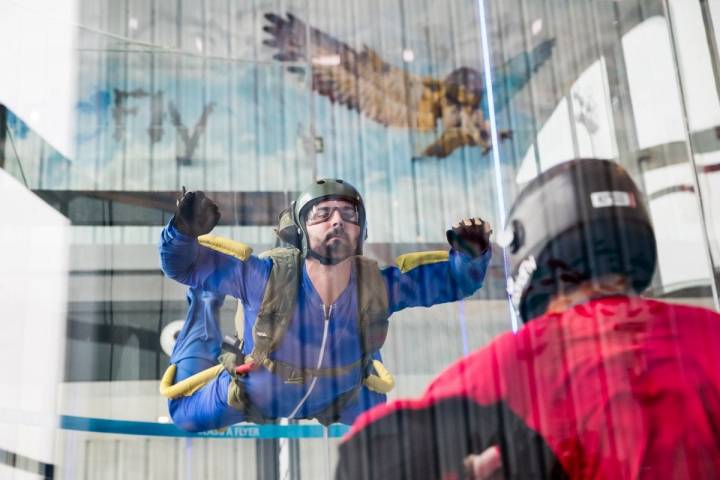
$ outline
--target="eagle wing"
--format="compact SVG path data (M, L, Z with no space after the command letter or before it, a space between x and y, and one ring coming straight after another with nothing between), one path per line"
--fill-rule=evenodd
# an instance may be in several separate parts
M499 68L493 71L493 83L495 112L499 112L508 107L513 97L521 90L526 87L532 77L548 60L551 56L557 41L553 38L542 42L531 50L522 52L511 58ZM481 107L485 116L489 117L487 98L483 97Z
M330 35L307 24L289 12L286 18L268 12L265 16L268 23L263 29L271 36L262 43L277 50L272 58L285 62L305 62L309 60L311 64L313 90L324 96L334 103L338 103L361 113L382 125L407 128L434 129L439 113L435 107L440 94L440 84L434 80L409 73L384 61L377 52L365 46L359 51ZM302 70L301 66L291 66L293 70Z

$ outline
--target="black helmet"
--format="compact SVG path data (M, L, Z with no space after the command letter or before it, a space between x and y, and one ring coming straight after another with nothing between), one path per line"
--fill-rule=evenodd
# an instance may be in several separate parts
M544 172L532 181L522 190L510 211L505 230L498 238L498 243L506 248L511 275L508 281L508 292L517 312L525 322L544 313L551 297L556 294L570 292L582 282L612 274L622 275L628 278L634 292L642 292L650 283L656 266L656 247L653 229L640 192L627 172L619 165L610 161L595 159L579 159L560 164Z
M340 179L333 179L329 178L317 180L303 191L291 205L294 223L297 227L300 238L300 249L304 257L308 255L309 245L308 236L305 222L305 218L309 210L320 201L328 199L338 199L345 200L355 205L358 211L360 231L356 252L357 256L362 254L363 241L367 238L366 217L363 199L357 189L350 184Z

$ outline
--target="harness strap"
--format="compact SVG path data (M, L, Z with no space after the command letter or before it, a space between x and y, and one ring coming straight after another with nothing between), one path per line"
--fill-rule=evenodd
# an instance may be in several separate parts
M359 359L351 364L339 367L325 368L320 368L298 367L288 363L278 360L273 360L266 358L262 364L270 372L279 376L285 383L292 384L300 384L316 377L335 377L342 376L363 365L363 360Z
M385 283L379 271L377 262L358 255L355 259L357 281L359 326L363 354L369 356L381 349L386 339L389 325L388 320L389 301Z
M358 396L360 389L360 385L358 385L337 397L327 408L313 416L318 422L325 426L328 426L338 421L341 417L341 413L345 406L355 400Z
M252 331L254 344L252 350L248 356L257 364L262 364L268 356L277 346L288 329L294 310L300 275L300 254L296 249L276 248L263 253L261 257L270 257L273 263L264 293Z
M313 378L344 376L360 366L363 371L362 380L353 388L337 397L326 409L313 416L322 424L327 425L337 420L345 406L356 399L363 385L376 392L387 393L394 385L394 380L380 362L371 359L370 355L382 347L388 331L388 299L386 290L376 262L360 256L355 257L358 284L359 330L363 356L351 365L331 368L302 368L268 357L283 339L293 315L301 273L301 255L296 249L278 248L262 253L261 257L270 257L273 265L252 331L254 347L248 356L241 359L231 352L220 356L220 365L172 386L175 371L170 369L165 374L161 388L163 395L190 395L214 378L224 367L233 378L228 390L227 403L245 414L249 422L266 423L274 420L263 415L247 396L244 383L236 371L238 360L262 365L287 383L296 384L303 383ZM245 261L252 251L245 245L223 239L204 237L200 244L236 257ZM235 319L237 337L241 339L244 328L243 305L239 304Z
M274 418L266 417L251 401L247 395L244 382L240 381L239 377L236 372L236 368L238 364L238 357L233 353L227 352L220 355L219 360L221 364L219 366L224 369L231 375L232 379L228 388L227 399L227 403L234 408L243 413L247 421L259 424L269 423L275 420Z
M166 371L161 381L160 392L166 398L174 399L183 396L190 396L211 381L221 373L223 369L229 372L233 379L228 388L227 401L229 405L242 412L248 421L259 424L273 422L275 418L265 416L250 400L246 393L244 382L240 381L235 371L238 358L234 353L226 352L219 357L220 364L200 372L173 385L177 367L172 363ZM327 408L316 414L309 417L317 419L320 423L326 426L336 422L345 406L356 399L361 387L360 383L350 390L337 397ZM378 360L372 360L372 366L378 375L367 375L363 382L370 389L384 394L394 386L394 380ZM275 373L283 376L287 368L302 375L312 371L315 376L332 376L344 374L360 365L361 361L343 367L323 369L297 369L291 365L284 362L274 361L268 361L274 363ZM391 383L383 383L389 377ZM304 381L308 378L299 377Z

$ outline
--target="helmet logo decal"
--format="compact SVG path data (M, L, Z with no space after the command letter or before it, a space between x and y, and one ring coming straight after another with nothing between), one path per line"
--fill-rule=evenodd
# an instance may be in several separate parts
M537 268L536 258L530 254L519 266L516 278L508 277L507 290L511 300L516 309L519 307L523 292L526 286L529 282Z
M593 208L622 207L630 207L634 208L637 204L633 193L624 191L599 191L591 193L590 197Z

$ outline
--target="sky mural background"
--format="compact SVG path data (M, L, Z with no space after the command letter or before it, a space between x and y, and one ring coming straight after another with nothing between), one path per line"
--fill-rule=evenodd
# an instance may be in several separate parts
M484 74L478 4L472 0L445 3L420 0L321 2L257 0L247 3L171 0L112 2L107 0L83 4L79 10L75 155L66 159L10 112L8 122L23 169L8 161L8 169L34 189L136 192L179 191L182 186L214 192L281 192L288 201L314 177L341 177L356 185L365 195L370 220L369 243L443 243L445 227L462 217L481 216L498 225L520 187L539 172L561 161L584 155L615 159L628 168L659 205L669 200L698 212L683 226L692 239L676 238L661 245L661 269L672 284L693 284L709 276L707 250L719 255L712 210L705 212L711 234L704 239L687 143L703 156L719 149L711 131L720 119L720 104L706 81L710 72L708 51L693 34L702 24L701 12L682 9L671 1L680 48L697 56L678 55L680 71L675 71L673 47L662 1L642 0L621 5L610 2L526 1L488 2L487 21L494 93L509 100L496 105L497 129L513 134L487 153L477 146L460 147L445 158L416 158L419 152L443 133L442 120L433 132L383 125L312 90L310 73L317 59L309 55L286 64L273 57L278 51L267 44L268 13L284 17L289 13L355 50L372 49L389 65L411 75L441 80L463 66ZM98 225L73 228L76 243L155 243L156 228L141 225L114 227L110 216ZM549 58L534 70L526 70L529 80L516 86L505 66L547 41L554 42ZM218 233L254 243L273 243L271 224L220 227ZM712 100L698 103L696 92L684 104L679 79ZM713 210L718 200L708 186L704 208ZM718 183L711 171L700 173L699 185ZM676 273L683 264L696 265L697 276ZM391 89L388 78L377 75L378 89ZM644 54L647 45L655 45L652 56ZM499 173L492 154L498 153ZM668 210L650 207L660 215Z
M65 159L50 150L38 153L21 122L12 121L30 185L43 189L154 191L187 188L215 191L298 191L316 176L342 177L362 189L369 207L371 242L442 242L446 225L466 216L482 216L494 222L497 212L497 187L492 169L492 155L477 147L462 147L444 159L413 160L422 147L434 141L442 131L440 123L435 133L385 126L310 91L308 63L299 62L305 73L290 72L288 66L272 59L275 50L261 43L267 38L265 13L291 13L357 49L367 46L377 51L385 61L412 74L442 79L460 66L483 71L475 1L440 3L434 2L352 2L305 5L255 1L252 9L225 2L205 2L200 17L187 2L128 3L118 12L111 2L90 3L81 9L82 28L79 32L78 91L75 158ZM532 111L522 108L523 98L516 98L517 106L498 118L499 129L513 129L513 138L500 145L503 161L513 166L513 159L526 153L532 139ZM493 60L497 66L527 50L520 42L502 47L508 53ZM537 33L528 40L528 50L549 36L536 26ZM509 196L515 188L514 182L508 181Z

